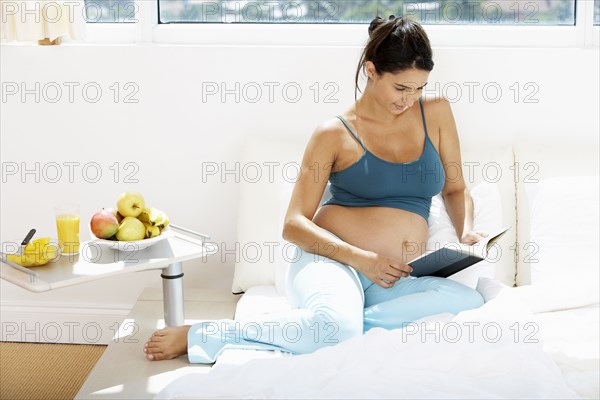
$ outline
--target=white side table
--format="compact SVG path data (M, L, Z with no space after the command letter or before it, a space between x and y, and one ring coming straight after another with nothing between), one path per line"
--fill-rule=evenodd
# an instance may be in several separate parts
M163 280L164 312L166 326L178 326L184 324L183 278L182 262L204 257L217 253L217 246L206 241L209 236L171 224L170 234L167 238L143 250L128 252L123 252L99 245L91 241L81 243L79 255L61 256L59 260L40 267L22 268L14 267L3 262L0 263L0 278L33 292L41 292L92 281L103 278L133 272L152 270L161 270L161 276Z

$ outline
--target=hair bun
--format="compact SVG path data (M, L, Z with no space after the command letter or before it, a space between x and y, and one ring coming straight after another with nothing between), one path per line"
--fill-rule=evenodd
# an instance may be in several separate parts
M385 23L385 21L380 17L378 16L372 20L369 26L368 30L369 36L371 36L373 31L378 27Z

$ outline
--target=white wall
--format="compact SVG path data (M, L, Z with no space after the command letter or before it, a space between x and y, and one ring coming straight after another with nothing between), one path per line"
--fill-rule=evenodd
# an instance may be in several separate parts
M206 177L204 184L202 168L213 162L232 170L240 156L245 137L253 133L307 137L318 123L346 110L354 100L354 78L360 47L246 47L242 46L149 45L69 46L48 47L0 45L3 90L1 126L1 158L3 171L14 163L32 168L39 161L41 170L48 163L80 162L72 183L68 182L66 166L59 183L35 182L34 174L3 176L1 196L1 240L21 237L32 226L42 234L54 234L53 204L74 200L81 204L82 228L95 210L112 205L123 190L141 191L147 202L167 211L175 223L209 234L213 241L233 249L236 236L238 189L234 175ZM454 99L458 87L463 95L452 104L462 142L491 138L507 142L518 136L531 135L542 141L549 137L599 137L599 49L453 48L434 48L435 67L427 87ZM30 318L70 312L84 319L83 307L120 322L144 287L160 287L161 281L157 270L107 279L36 295L4 281L0 282L3 322L17 321L27 311ZM230 254L224 260L217 254L204 263L185 263L185 287L231 288L234 259ZM7 96L7 90L22 83L33 90L37 81L43 86L54 81L64 90L62 100L52 104L42 91L39 104L31 94L22 101L20 95ZM231 93L222 102L219 96L210 96L203 102L203 84L224 84L235 92L235 82L240 82L239 101ZM111 165L118 162L124 175L123 163L136 162L138 183L124 183L122 175L115 184ZM103 175L97 183L84 180L81 166L91 162L99 163ZM96 104L85 100L80 87L88 83L97 83L104 92ZM286 100L281 89L286 84L299 85L303 92L297 102ZM126 82L132 82L140 89L133 97L139 103L123 103ZM485 99L482 86L489 85L488 98L496 96L495 86L503 91L497 103ZM72 104L68 100L67 81L78 83ZM110 86L118 81L122 98L115 104ZM254 86L263 88L262 98L253 104ZM269 101L269 88L264 82L276 83L273 101ZM470 99L468 82L476 86ZM319 97L315 99L314 84L320 87ZM328 103L324 98L338 87ZM537 103L525 102L528 93ZM46 95L55 97L50 84ZM294 88L290 86L288 96L295 97ZM33 334L21 340L36 341ZM518 86L519 98L514 98Z

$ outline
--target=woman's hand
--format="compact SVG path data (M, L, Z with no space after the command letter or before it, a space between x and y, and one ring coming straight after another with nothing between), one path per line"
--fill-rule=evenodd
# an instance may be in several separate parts
M391 288L400 278L409 276L413 269L408 265L398 260L379 254L370 251L367 257L360 267L359 271L374 283L384 288Z
M465 234L462 237L460 241L461 243L469 245L472 245L482 240L489 235L488 233L480 231L470 231Z

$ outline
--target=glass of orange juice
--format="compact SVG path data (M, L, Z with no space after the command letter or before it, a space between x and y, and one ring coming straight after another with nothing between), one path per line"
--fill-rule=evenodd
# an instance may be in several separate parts
M58 238L64 245L62 254L66 255L79 254L80 240L79 236L80 230L80 223L79 208L77 205L70 204L66 205L55 206L56 221Z

